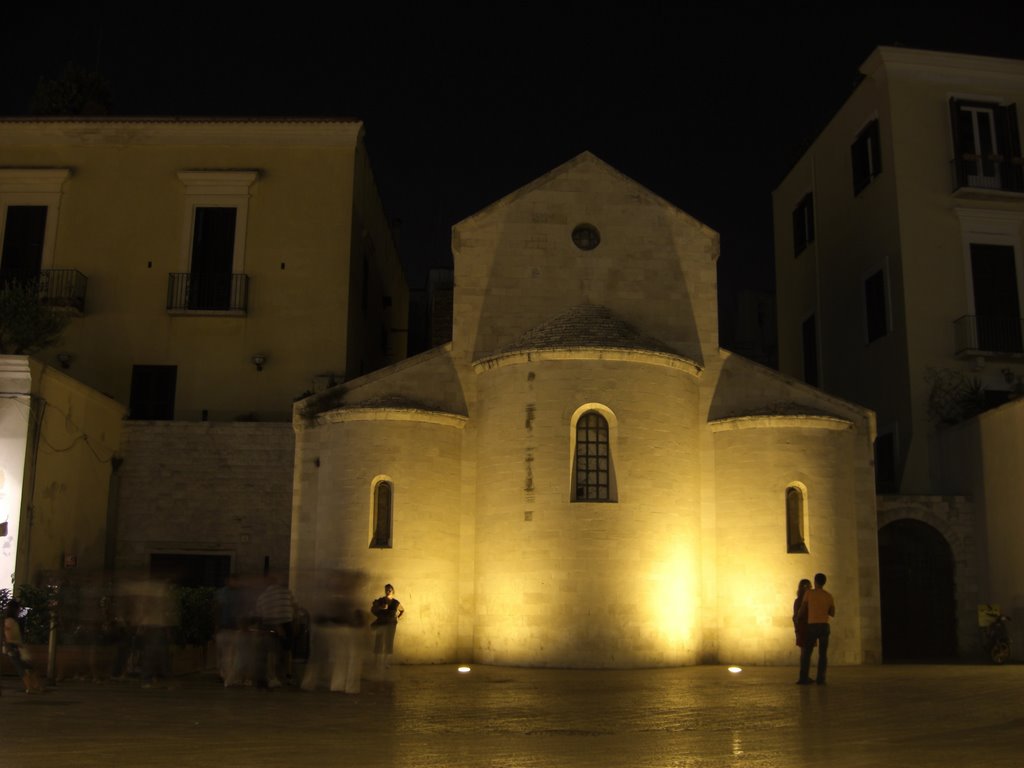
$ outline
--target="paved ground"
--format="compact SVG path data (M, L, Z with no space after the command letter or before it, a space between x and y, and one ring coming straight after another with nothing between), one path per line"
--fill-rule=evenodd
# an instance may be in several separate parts
M1024 766L1024 665L836 667L827 686L795 686L795 668L751 668L733 675L720 666L632 671L582 671L481 667L460 676L452 666L399 666L390 681L366 682L360 695L308 693L288 688L268 692L223 688L212 674L181 678L169 689L140 689L137 683L64 682L41 696L24 695L12 677L4 678L0 709L0 767L113 766L361 766L527 768L606 766L637 768L702 768L706 766L872 768L883 766Z

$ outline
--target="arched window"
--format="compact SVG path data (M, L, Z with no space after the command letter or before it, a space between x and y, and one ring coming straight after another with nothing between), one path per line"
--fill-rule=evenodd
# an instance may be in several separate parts
M393 487L391 481L383 480L376 483L373 494L373 530L370 548L392 548Z
M573 472L574 484L573 501L602 502L614 501L609 425L604 416L596 411L588 411L580 416L576 424L574 464Z
M806 541L806 533L805 520L806 516L804 491L802 487L796 485L792 485L786 488L785 497L786 515L787 553L809 553Z

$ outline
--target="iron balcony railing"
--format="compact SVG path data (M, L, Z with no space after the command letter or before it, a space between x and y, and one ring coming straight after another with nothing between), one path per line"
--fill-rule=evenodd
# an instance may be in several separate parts
M1014 355L1024 353L1024 321L1020 318L1012 318L967 315L954 320L955 354L970 353L1009 354Z
M214 311L243 313L247 311L248 291L249 278L247 274L234 274L170 273L168 282L167 311Z
M953 159L952 163L954 191L963 188L983 189L1013 192L1024 192L1024 161L1020 158L1011 158L1000 155L980 155L966 154Z
M4 284L14 284L33 288L38 291L40 304L56 308L65 308L80 313L84 312L85 301L88 278L79 271L72 269L48 269L35 272L18 272L4 271L0 276L0 281Z

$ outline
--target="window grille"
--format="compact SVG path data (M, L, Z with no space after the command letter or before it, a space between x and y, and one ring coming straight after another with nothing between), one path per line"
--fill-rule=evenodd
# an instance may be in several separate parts
M574 474L575 482L575 501L611 501L610 453L609 429L607 420L597 412L592 411L582 415L576 424L576 445Z

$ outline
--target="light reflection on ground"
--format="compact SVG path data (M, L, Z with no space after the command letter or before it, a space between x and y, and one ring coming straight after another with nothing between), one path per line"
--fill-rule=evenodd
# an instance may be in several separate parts
M473 666L471 675L456 673L452 665L396 667L390 680L366 681L358 696L282 689L268 693L244 688L224 689L214 676L185 678L172 689L140 690L135 683L65 683L41 697L19 693L13 676L4 678L0 709L4 729L3 766L238 766L348 765L423 768L430 766L489 766L505 768L550 768L554 766L692 767L719 766L793 767L819 765L841 768L898 765L1019 765L1019 746L1024 740L1024 666L929 666L837 667L830 670L830 686L795 686L796 668L749 668L731 676L723 666L631 671L543 670Z

